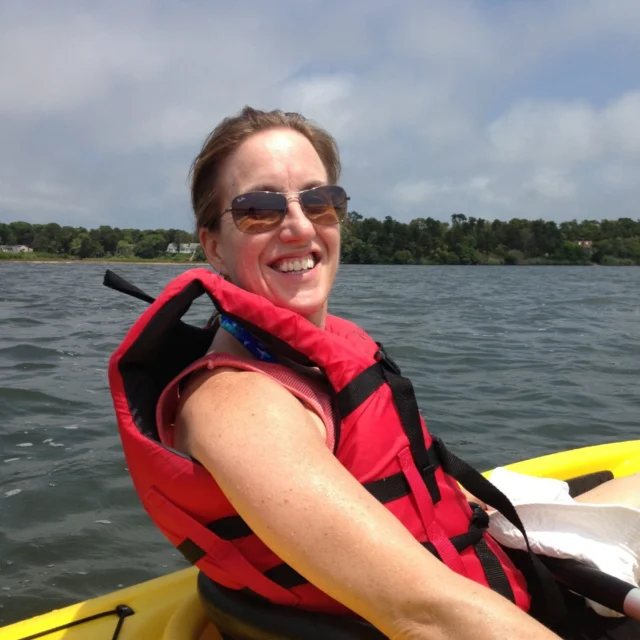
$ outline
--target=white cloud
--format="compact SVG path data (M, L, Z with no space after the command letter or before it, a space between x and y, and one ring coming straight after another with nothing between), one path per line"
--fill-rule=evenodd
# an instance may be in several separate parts
M390 200L392 204L398 204L410 206L414 206L424 204L434 195L443 190L443 187L426 180L420 180L418 181L404 181L397 184L392 188L390 195Z
M613 189L632 189L637 188L640 176L640 162L634 165L612 164L603 166L599 172L599 177L604 186Z
M383 0L358 1L276 0L268 5L258 1L166 3L150 0L89 5L71 0L45 4L31 0L6 0L0 8L0 220L64 218L95 224L190 226L186 180L189 165L202 140L221 118L248 104L265 108L298 109L335 133L343 153L344 179L356 208L365 215L391 215L406 220L418 215L449 216L454 210L481 217L541 216L561 219L569 215L600 217L605 196L608 216L632 209L640 197L640 183L634 178L640 159L640 77L622 63L640 55L640 4L635 0L542 0L532 3L488 3L483 0L407 0L395 8ZM590 90L574 83L571 75L554 77L556 60L596 52L616 70L616 83L600 94L600 80L594 77ZM624 44L624 54L617 54L612 42ZM45 194L34 185L49 185L53 192Z
M316 120L332 133L337 139L343 139L349 136L354 117L348 106L354 99L354 79L348 75L339 73L332 75L317 75L295 79L284 86L281 91L281 102L292 105L290 110L295 110L304 114L312 112Z
M545 170L535 174L530 184L525 188L544 197L554 199L565 199L574 195L576 190L575 186L567 177L556 171L552 170Z
M625 95L607 107L602 114L604 134L610 141L612 153L621 151L640 159L640 90Z
M493 157L497 162L508 163L521 163L546 164L568 167L590 160L600 152L601 144L598 118L590 106L582 103L540 102L529 101L515 106L488 127L488 138L493 150Z
M488 137L493 150L493 157L498 162L543 164L568 168L594 159L600 156L623 153L640 157L640 91L623 95L599 110L583 102L578 103L529 101L515 106L488 127Z

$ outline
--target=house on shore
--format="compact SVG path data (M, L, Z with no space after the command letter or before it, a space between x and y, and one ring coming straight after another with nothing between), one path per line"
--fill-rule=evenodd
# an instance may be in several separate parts
M167 247L165 252L168 254L192 254L200 247L200 243L180 243L179 245L175 243L169 243Z
M33 252L33 249L25 245L0 245L0 252L11 253L22 253Z

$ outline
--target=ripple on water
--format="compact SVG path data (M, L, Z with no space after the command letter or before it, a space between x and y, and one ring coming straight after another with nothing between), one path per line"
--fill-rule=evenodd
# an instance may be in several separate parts
M40 414L44 413L51 416L72 416L87 410L91 405L87 402L65 399L40 390L8 387L0 387L0 406L4 405L6 409L0 409L0 417L11 415L14 419L19 415L24 416Z
M25 316L19 316L17 317L9 317L1 320L5 327L20 328L27 328L38 327L47 323L36 318Z
M31 344L18 344L8 347L0 348L0 358L13 360L20 363L29 362L34 362L41 363L48 360L58 360L61 354L58 350Z

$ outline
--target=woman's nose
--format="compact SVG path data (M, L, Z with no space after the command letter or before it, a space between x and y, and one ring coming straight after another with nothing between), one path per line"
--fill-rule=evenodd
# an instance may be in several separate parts
M287 209L285 217L282 224L281 234L285 240L290 240L307 239L313 237L316 232L313 224L305 214L297 198L289 198L287 204Z

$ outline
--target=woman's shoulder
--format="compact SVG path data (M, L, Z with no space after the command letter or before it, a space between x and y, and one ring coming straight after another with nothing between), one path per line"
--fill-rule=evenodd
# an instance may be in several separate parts
M265 374L268 366L253 359L234 354L210 352L197 364L197 368L186 378L181 391L180 410L187 399L207 397L219 401L223 399L217 396L225 396L231 392L237 400L245 396L244 390L248 389L256 393L276 393L280 386L271 376ZM254 397L252 393L246 397Z
M328 434L333 432L330 411L330 404L325 402L321 390L317 388L313 381L281 365L261 362L256 360L223 353L209 353L203 359L202 366L192 374L184 386L177 409L176 423L183 433L195 428L205 420L222 428L223 424L253 420L263 421L265 425L275 421L288 422L292 419L298 423L311 423L326 440Z

